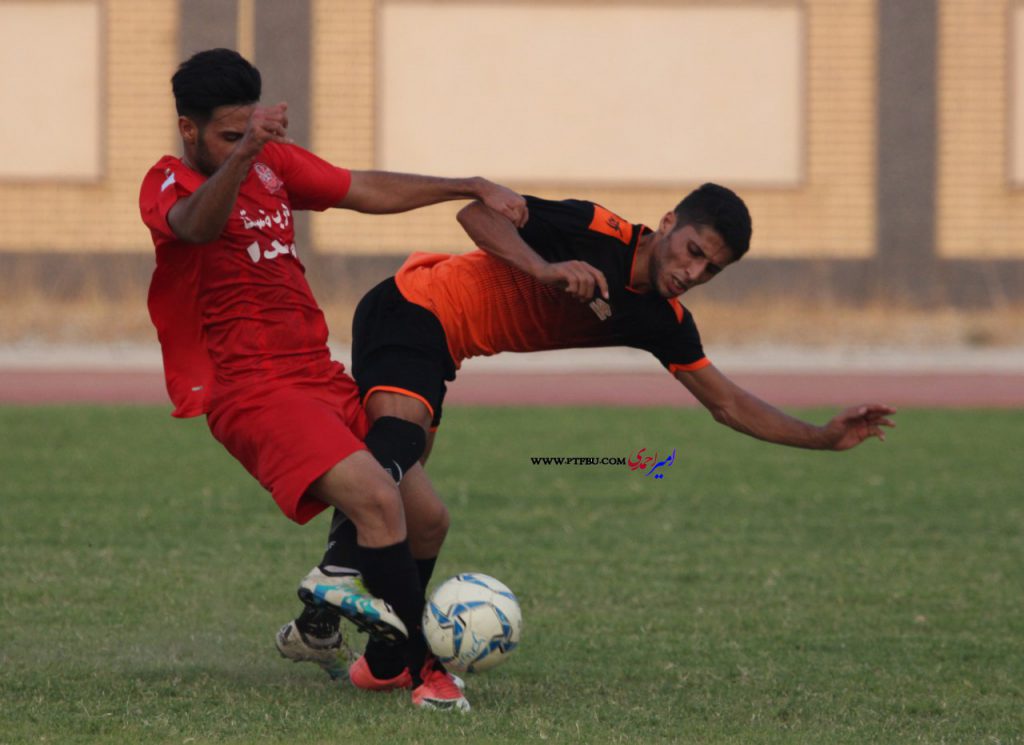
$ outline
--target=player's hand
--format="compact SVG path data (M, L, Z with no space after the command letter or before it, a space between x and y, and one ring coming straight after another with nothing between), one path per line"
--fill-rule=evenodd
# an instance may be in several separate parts
M288 120L286 103L280 103L271 107L256 106L250 117L247 129L239 144L238 151L244 157L255 157L267 142L292 143L291 139L287 137Z
M551 285L561 286L565 291L581 302L590 303L598 292L602 298L608 300L609 294L607 280L601 271L587 262L576 260L546 264L536 278L543 283Z
M829 421L824 429L832 450L840 451L855 447L870 437L877 437L880 441L885 441L885 433L882 427L891 428L896 424L888 417L896 413L896 409L882 404L866 404L846 409Z
M478 190L478 199L484 204L510 220L518 228L524 227L528 219L528 212L525 199L518 193L508 188L481 178Z

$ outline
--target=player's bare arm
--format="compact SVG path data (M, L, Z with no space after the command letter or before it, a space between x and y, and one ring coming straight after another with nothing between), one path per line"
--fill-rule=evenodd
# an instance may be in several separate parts
M446 178L381 171L352 171L350 188L337 207L372 214L386 214L403 212L442 202L463 199L480 200L499 212L516 225L525 224L527 217L526 203L522 196L508 188L479 177L465 178Z
M571 295L582 302L590 302L598 291L605 300L609 297L607 280L600 270L584 261L548 262L523 240L512 223L505 216L484 203L476 201L463 208L457 215L458 222L479 248L530 275L542 283L562 287Z
M787 415L734 383L712 365L693 371L678 371L675 376L713 416L716 420L742 433L773 443L810 449L845 450L854 447L870 437L885 440L884 427L895 427L894 422L889 417L897 410L881 404L866 404L845 409L823 426L818 426Z
M191 195L178 201L167 214L168 224L181 240L192 243L205 243L215 240L222 232L237 199L240 186L247 176L254 161L267 142L287 143L287 104L281 103L271 107L220 107L209 123L200 129L187 119L179 124L186 150L184 161L195 170L205 170L196 161L200 146L216 168L208 180Z

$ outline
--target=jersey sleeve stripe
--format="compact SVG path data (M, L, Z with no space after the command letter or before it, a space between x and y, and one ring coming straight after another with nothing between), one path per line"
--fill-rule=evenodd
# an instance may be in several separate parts
M710 359L703 357L700 359L691 363L683 364L671 363L668 367L670 373L683 372L692 372L706 367L711 364Z

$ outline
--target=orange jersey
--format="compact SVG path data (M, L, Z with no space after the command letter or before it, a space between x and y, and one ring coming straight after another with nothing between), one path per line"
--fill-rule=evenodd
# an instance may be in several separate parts
M530 219L520 232L524 240L548 261L584 260L601 269L609 282L610 299L595 298L590 304L579 303L559 288L544 285L528 275L479 250L461 255L414 253L394 277L404 298L431 311L439 320L446 334L450 354L456 365L470 357L508 351L523 352L580 347L629 346L649 350L669 369L695 369L707 364L693 318L678 300L632 290L633 262L639 237L649 229L629 223L594 203L575 200L556 202L527 197Z

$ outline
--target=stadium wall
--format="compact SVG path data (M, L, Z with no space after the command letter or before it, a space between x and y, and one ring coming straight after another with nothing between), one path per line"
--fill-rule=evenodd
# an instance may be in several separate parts
M657 164L658 149L701 136L718 121L742 120L736 136L775 157L776 146L787 153L773 172L723 146L720 162L752 209L756 234L750 256L701 294L738 303L787 296L856 304L868 298L917 306L948 304L983 307L1024 300L1024 45L1024 2L1013 0L733 0L727 3L603 0L487 0L471 3L448 0L149 0L37 0L3 4L5 13L95 7L96 25L77 32L94 35L98 53L96 171L90 178L69 170L32 178L0 169L6 228L0 236L0 293L9 298L28 289L52 296L137 297L144 292L152 264L148 234L138 221L137 188L144 170L164 152L178 152L168 79L178 61L199 48L235 46L252 57L265 76L265 101L289 101L294 139L351 168L400 167L397 144L414 138L425 146L404 156L439 174L452 167L443 149L429 146L451 135L444 108L460 90L431 90L423 117L385 96L388 89L419 85L413 62L429 70L450 47L421 48L430 22L442 28L470 7L512 29L531 8L550 28L533 34L539 46L550 36L568 38L559 24L591 12L591 26L609 23L621 33L607 51L581 32L579 56L597 71L602 53L612 63L598 70L610 121L634 106L649 114L650 127L627 141L627 152L601 153L615 174L615 157ZM520 166L514 154L540 151L545 157L508 181L517 190L549 197L579 196L600 202L631 220L654 223L689 189L716 174L696 169L673 180L654 168L650 179L566 172L561 179L545 167L561 152L578 148L602 112L571 107L594 105L594 95L569 96L588 82L576 72L563 89L539 90L522 108L550 113L564 107L568 125L520 140L495 131L493 162L484 157L478 172L498 179ZM299 243L321 299L355 297L395 268L411 250L463 251L469 246L454 220L455 205L442 205L387 219L335 211L301 223ZM680 31L680 47L696 46L684 30L697 25L718 40L697 84L683 75L676 89L642 97L644 68L628 61L642 50L643 28L629 30L630 8ZM727 33L754 18L765 29L764 44L797 39L789 64L772 69L763 96L785 100L786 117L770 119L759 97L720 102L695 116L697 131L687 129L687 114L750 72L742 36ZM530 69L531 53L510 57L509 46L495 43L494 69L535 81L558 78L558 70ZM49 73L22 72L7 96L25 99L69 62L58 57ZM28 127L18 134L19 147L46 154L48 145ZM489 137L468 125L466 147Z

